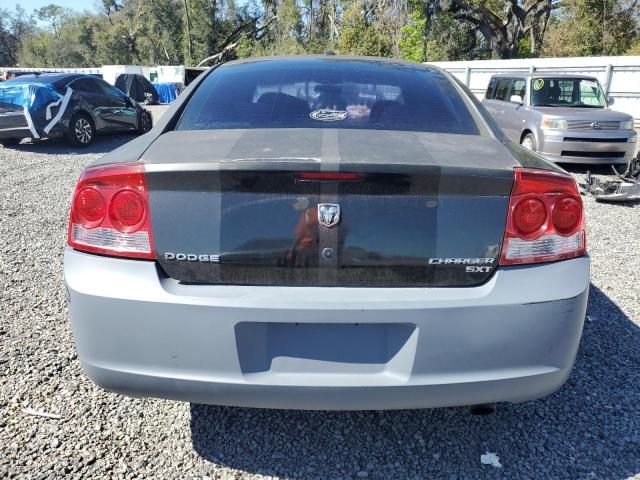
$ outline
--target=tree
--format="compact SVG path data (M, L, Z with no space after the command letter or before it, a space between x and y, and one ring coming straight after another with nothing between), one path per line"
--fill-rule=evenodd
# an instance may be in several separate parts
M449 13L430 14L427 26L428 37L426 48L426 60L431 61L484 59L491 57L491 51L483 37L471 24L457 20Z
M486 48L473 27L469 23L456 20L451 14L440 11L428 10L422 0L412 0L410 4L411 11L402 30L402 37L399 44L401 57L420 62L429 61L462 60L476 58L482 58L486 56Z
M184 42L185 46L185 56L188 62L192 63L198 59L203 58L216 51L216 34L215 27L216 5L215 0L184 0L185 23L186 27L185 38Z
M35 11L35 15L40 21L40 26L34 26L30 31L23 35L19 53L20 65L28 67L83 67L89 63L93 53L93 49L83 44L82 37L87 33L85 29L86 25L85 18L81 15L52 4Z
M22 7L17 6L14 12L4 9L0 9L0 65L7 66L16 66L18 63L19 52L22 41L35 27L35 22L32 16L28 16Z
M640 55L640 38L636 38L632 45L630 47L625 53L625 55Z
M494 2L493 9L483 0L436 0L435 8L444 12L450 13L456 20L467 22L474 26L483 36L494 55L499 59L514 58L518 55L521 39L529 34L531 41L531 53L536 54L541 46L549 18L553 7L552 0L526 0L522 3L518 0L505 0L505 7L504 14L496 12L496 3Z
M70 15L70 12L65 10L64 8L54 4L50 4L35 11L38 19L39 20L49 24L51 29L55 35L59 37L62 29L62 25L67 17Z
M302 14L296 0L281 0L277 10L277 15L278 21L273 30L275 35L271 53L285 55L300 54L305 53L305 49L303 45L303 39L304 25L302 21Z
M184 62L184 51L180 43L174 40L181 38L183 34L184 23L179 0L149 0L149 9L146 18L147 27L144 33L144 61L153 64L180 64Z
M634 42L640 38L637 21L638 9L638 0L565 0L561 5L557 16L552 20L549 33L544 41L544 54L548 56L583 56L606 55L620 55L631 49Z
M352 0L350 4L344 13L337 46L339 53L357 55L380 56L391 56L392 47L381 27L375 20L375 5L367 4L363 3L359 0Z
M423 62L427 60L427 29L426 31L427 20L424 15L424 11L420 9L416 9L409 15L407 24L402 27L402 37L399 43L400 53L403 58L419 62Z
M604 55L640 53L638 0L560 0L489 0L101 0L96 11L75 12L50 4L28 15L19 6L15 11L0 10L0 65L71 67L121 64L162 65L173 64L210 65L241 57L267 55L318 53L328 50L348 54L398 57L419 61L431 61L523 57L535 55Z

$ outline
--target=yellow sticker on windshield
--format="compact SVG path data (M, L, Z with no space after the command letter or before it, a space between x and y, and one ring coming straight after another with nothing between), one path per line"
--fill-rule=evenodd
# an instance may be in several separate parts
M544 84L544 79L536 79L534 82L533 86L534 90L539 90L543 88Z

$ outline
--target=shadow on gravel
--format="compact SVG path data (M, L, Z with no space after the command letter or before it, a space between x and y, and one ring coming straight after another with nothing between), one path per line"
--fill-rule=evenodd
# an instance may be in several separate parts
M137 136L128 134L115 134L111 135L98 135L93 143L89 147L83 148L70 146L64 141L60 139L48 139L31 143L23 143L9 148L21 151L35 153L61 155L79 155L107 153L133 140Z
M584 334L575 369L566 385L557 393L538 401L515 405L500 405L496 413L485 417L471 416L465 408L377 412L312 412L267 410L191 405L191 435L195 451L206 460L251 473L289 478L331 479L338 478L460 478L518 478L623 479L640 472L640 335L640 329L600 290L592 285ZM503 465L502 469L481 465L480 455L488 451L497 453Z
M585 175L589 170L594 175L599 175L610 176L615 175L611 165L607 164L603 165L577 164L559 164L559 166L568 172L574 174L580 174ZM624 173L627 167L626 165L617 164L612 166L621 174Z
M560 166L570 173L576 175L586 175L589 171L595 176L603 180L615 181L620 179L614 173L611 165L599 165L577 164L561 164ZM637 208L640 204L640 200L631 200L633 201L614 202L599 201L603 204L611 206L613 208ZM614 167L621 175L626 171L626 166L622 165L615 165ZM590 195L586 196L596 199Z

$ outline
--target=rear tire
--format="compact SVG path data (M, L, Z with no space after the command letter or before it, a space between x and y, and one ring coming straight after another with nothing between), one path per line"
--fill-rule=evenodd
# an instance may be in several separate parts
M66 139L70 145L83 148L88 146L94 141L96 132L95 131L95 127L90 116L84 113L75 113L72 117L69 123L69 128L66 133Z
M537 147L536 144L535 138L532 133L527 133L522 139L520 143L525 148L531 151L535 152Z
M138 128L137 130L138 134L142 135L146 133L151 130L152 126L152 122L150 113L145 110L141 114L138 123Z

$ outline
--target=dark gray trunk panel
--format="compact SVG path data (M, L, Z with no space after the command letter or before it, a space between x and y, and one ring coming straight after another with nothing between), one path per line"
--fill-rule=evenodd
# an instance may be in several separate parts
M204 165L211 168L220 163L228 164L227 168L248 169L247 164L252 164L258 169L287 169L291 160L309 165L333 163L339 163L341 171L348 164L361 164L393 169L401 165L458 167L484 170L490 176L497 170L509 171L519 164L509 150L494 138L477 135L460 135L436 133L355 129L351 130L322 128L291 129L287 128L265 129L233 129L182 131L172 131L160 136L143 155L144 162L159 168L175 168L179 170L198 168Z
M469 153L462 159L450 159L442 152L460 149L446 138L443 144L415 133L403 138L393 131L386 140L397 143L396 154L388 161L379 138L357 149L346 132L301 131L307 145L289 143L274 153L275 142L265 138L261 150L255 142L256 131L234 132L235 139L219 138L224 147L209 138L199 149L182 142L161 142L164 136L145 153L154 238L159 264L169 277L188 283L249 285L417 287L473 286L485 282L496 268L513 178L511 158L499 143L481 137L476 162L469 161ZM328 182L299 180L298 172L338 172L362 173L362 178L356 181ZM342 220L331 229L318 223L318 204L339 204ZM173 144L182 143L182 163L164 161ZM490 151L489 168L482 164ZM266 158L257 157L260 149ZM185 159L185 152L194 154Z

